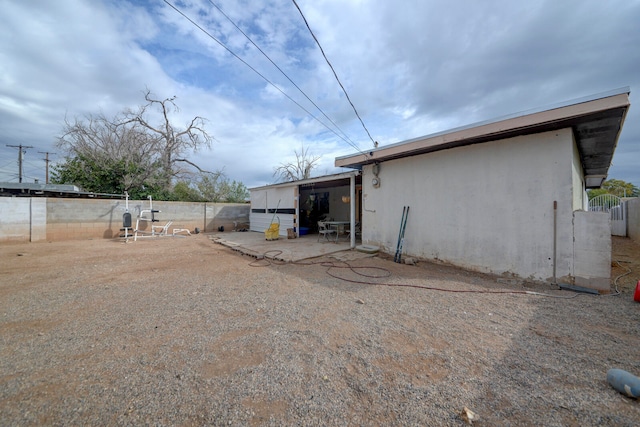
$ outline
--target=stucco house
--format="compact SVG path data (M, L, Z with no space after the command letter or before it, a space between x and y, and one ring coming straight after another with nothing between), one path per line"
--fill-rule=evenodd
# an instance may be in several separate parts
M606 178L629 105L629 87L545 108L512 115L337 158L334 165L360 171L362 186L360 216L363 243L377 246L389 253L395 252L403 207L410 206L404 245L405 255L445 262L468 269L497 274L506 274L538 281L573 284L607 292L610 288L611 242L609 216L603 213L587 211L586 189L599 187Z

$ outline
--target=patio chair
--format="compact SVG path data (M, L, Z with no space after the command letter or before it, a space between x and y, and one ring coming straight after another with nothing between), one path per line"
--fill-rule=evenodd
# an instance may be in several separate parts
M356 238L358 238L361 234L361 229L360 222L356 222L354 228L354 230ZM347 238L350 238L351 236L351 229L349 228L350 229L346 229L345 232L347 234Z
M333 229L324 222L320 221L318 223L318 240L319 242L321 236L323 236L328 242L329 240L329 236L331 236L335 234L336 238L336 242L337 240L337 230Z

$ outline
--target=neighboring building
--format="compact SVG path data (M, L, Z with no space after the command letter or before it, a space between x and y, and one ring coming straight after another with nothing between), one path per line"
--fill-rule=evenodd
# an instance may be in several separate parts
M0 197L4 196L19 197L53 197L84 198L123 198L124 195L85 192L75 185L61 184L20 183L4 182L0 182Z
M625 88L546 108L518 114L382 147L370 151L336 158L335 165L360 170L362 174L362 241L391 253L395 252L403 206L410 206L404 245L405 255L441 261L469 269L498 274L507 274L538 281L569 283L605 291L609 291L611 246L609 214L586 211L587 202L586 189L599 187L606 178L629 105L629 89Z

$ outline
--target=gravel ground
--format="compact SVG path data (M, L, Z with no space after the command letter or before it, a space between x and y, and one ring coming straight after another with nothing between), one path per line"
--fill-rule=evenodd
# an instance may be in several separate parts
M427 263L410 266L396 264L383 257L363 257L351 252L341 254L356 270L347 269L344 262L330 257L311 265L269 264L235 253L201 235L185 238L150 240L128 244L102 240L0 246L0 425L238 425L242 426L323 425L438 425L463 426L461 412L465 406L481 416L473 425L628 426L640 424L640 402L617 393L606 381L606 370L615 367L640 375L640 305L632 300L632 287L625 285L620 296L596 296L551 290L548 286L525 284ZM468 293L435 291L425 286L451 290L541 292L555 297L516 293ZM629 284L640 279L640 270L624 277ZM362 284L336 279L333 275L380 285Z

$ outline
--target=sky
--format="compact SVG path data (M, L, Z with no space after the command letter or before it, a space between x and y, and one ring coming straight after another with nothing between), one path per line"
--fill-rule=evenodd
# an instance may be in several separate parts
M179 110L171 113L172 125L183 128L196 116L207 118L206 130L213 138L212 145L188 156L203 169L223 172L228 179L241 182L249 188L275 183L274 168L295 160L295 152L307 149L310 156L321 156L313 175L341 172L333 166L336 157L389 144L628 86L631 105L608 175L640 186L640 105L634 105L640 94L640 0L561 0L516 2L507 0L296 0L345 90L339 84L292 0L0 0L0 182L18 182L18 149L7 145L23 145L23 182L45 181L46 152L53 163L64 161L66 153L56 143L66 121L103 113L109 117L144 104L145 89L160 99L174 97Z

